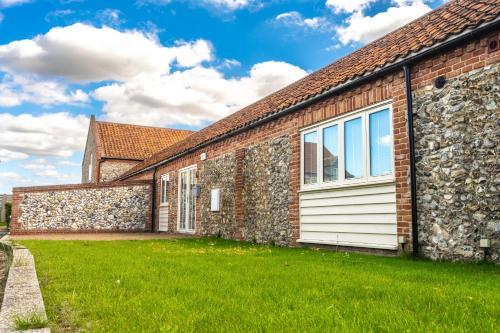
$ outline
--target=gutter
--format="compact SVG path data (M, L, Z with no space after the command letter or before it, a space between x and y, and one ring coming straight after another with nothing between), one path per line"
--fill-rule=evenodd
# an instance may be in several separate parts
M212 144L223 140L287 115L321 101L333 95L336 95L353 87L375 79L397 70L401 70L405 66L410 65L434 54L448 50L483 33L493 30L500 27L500 16L492 21L482 24L475 28L465 30L461 33L448 39L448 40L435 44L431 47L423 49L409 56L391 64L384 66L378 70L368 73L358 78L333 87L326 91L299 103L277 112L268 115L251 123L199 144L182 152L142 169L136 171L129 174L120 176L117 180L122 180L150 170L155 169L176 159Z
M417 187L416 174L415 151L415 145L413 119L413 103L411 85L411 74L410 65L404 65L403 67L405 82L405 87L407 107L408 136L409 144L410 166L410 177L411 199L412 235L412 253L415 258L419 256L418 226L417 205Z

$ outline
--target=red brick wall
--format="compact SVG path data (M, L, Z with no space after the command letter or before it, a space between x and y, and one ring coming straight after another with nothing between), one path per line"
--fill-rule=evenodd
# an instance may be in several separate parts
M300 129L309 125L333 118L382 101L392 99L396 189L397 211L397 234L408 237L408 250L411 250L411 198L409 184L409 151L407 127L405 84L403 72L400 70L346 92L329 98L292 114L211 145L168 163L158 169L158 175L170 173L171 184L170 215L171 230L176 231L177 211L177 170L195 164L199 166L201 153L205 152L210 159L231 151L239 156L244 148L283 135L289 136L292 144L292 161L290 165L290 181L289 220L293 227L293 236L295 241L299 236L299 218L298 213L300 181ZM490 52L487 47L487 41L492 37L489 35L412 66L412 90L433 84L434 79L440 75L450 78L471 70L500 61L499 52ZM237 206L236 216L240 224L243 220L240 187L241 179L236 178L237 188L236 194ZM199 231L199 204L197 204L197 231ZM133 178L138 179L144 176L140 175Z

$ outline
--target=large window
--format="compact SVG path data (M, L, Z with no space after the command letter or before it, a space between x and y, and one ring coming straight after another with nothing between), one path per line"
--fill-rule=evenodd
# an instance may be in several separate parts
M393 170L392 125L391 121L392 113L390 105L386 105L363 110L347 116L323 123L315 127L304 130L301 135L302 159L301 167L302 173L302 188L309 188L348 185L393 179Z

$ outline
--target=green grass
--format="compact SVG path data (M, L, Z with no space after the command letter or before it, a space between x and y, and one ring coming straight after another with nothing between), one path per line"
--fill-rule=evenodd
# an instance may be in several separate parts
M46 319L42 316L38 314L33 314L33 315L26 317L16 317L14 318L15 326L16 330L25 330L38 329L47 327L48 323Z
M498 332L500 325L500 267L486 264L457 264L340 253L316 250L268 247L227 241L182 239L178 240L93 242L83 241L22 241L34 254L50 324L55 331L128 332L236 332L244 331L271 332L287 331L304 332L453 332Z

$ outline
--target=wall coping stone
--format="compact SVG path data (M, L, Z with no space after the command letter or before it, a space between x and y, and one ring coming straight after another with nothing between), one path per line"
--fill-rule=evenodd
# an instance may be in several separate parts
M139 185L152 185L152 180L135 180L131 181L117 181L102 183L73 184L57 185L40 186L28 187L13 187L13 193L39 192L56 191L78 190L85 189L97 189L115 187L121 187Z
M14 318L18 316L23 317L28 317L34 314L38 314L43 318L47 319L45 308L36 273L34 259L29 250L21 246L14 246L7 242L2 241L0 246L11 248L12 252L12 260L8 275L2 306L0 310L0 332L13 332L50 333L50 329L46 328L20 331L15 330L14 323Z

